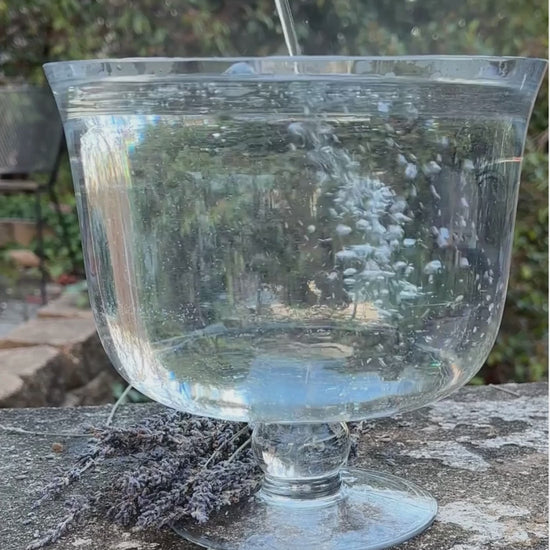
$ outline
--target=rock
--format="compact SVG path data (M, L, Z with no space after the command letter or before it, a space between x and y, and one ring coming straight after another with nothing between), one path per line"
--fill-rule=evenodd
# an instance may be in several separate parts
M58 299L62 293L63 289L62 285L52 282L48 282L46 285L46 290L48 297L49 300L51 300L50 303L52 303L51 301Z
M60 405L64 397L64 375L67 370L67 360L60 351L50 346L34 346L0 351L0 407L15 407Z
M19 376L3 371L1 363L1 356L0 359L0 406L18 406L16 398L14 401L13 397L20 394L24 387L23 381Z
M101 373L106 371L110 373L112 381L119 379L115 373L98 337L91 312L71 307L67 301L53 302L41 310L39 317L20 325L0 339L0 385L3 389L0 395L0 407L33 406L90 403L98 404L111 401L106 397L111 387L102 388L99 380L78 395L66 396L67 392L86 385ZM11 379L13 375L23 377L22 385L15 380Z
M98 405L111 403L114 401L113 394L113 385L118 382L127 385L116 372L114 368L101 371L98 375L89 382L83 386L73 390L68 393L63 404L65 406L75 406Z
M369 422L359 442L353 465L381 470L406 478L426 488L437 498L440 508L435 523L426 531L400 546L400 550L548 550L547 511L547 385L541 384L505 385L504 390L513 391L517 397L493 387L467 387L445 400L411 413ZM0 536L2 550L23 550L37 529L42 533L62 518L66 510L56 501L29 517L37 487L53 477L59 467L68 468L85 446L84 438L59 436L64 433L82 433L88 425L102 425L111 411L108 407L98 407L0 410L0 426L56 434L49 436L10 432L0 428L0 493L3 503ZM121 528L104 519L93 519L82 523L70 534L56 543L52 550L135 548L139 550L199 550L198 546L183 540L169 530L137 532ZM132 424L164 409L161 405L152 403L144 405L127 405L120 408L114 422L121 426ZM100 469L85 479L87 492L91 492L105 480ZM127 468L127 462L109 461L108 468ZM52 445L56 442L63 446L62 452L52 453ZM14 478L26 474L24 480Z
M73 294L65 293L64 295L40 308L38 312L38 318L74 318L93 319L93 314L90 308L85 309L76 307L75 303L76 298Z
M92 319L86 318L81 319L77 318L72 318L68 319L62 318L33 319L18 327L0 340L0 349L38 345L44 344L62 348L66 348L77 344L81 344L93 337L96 332L95 325Z
M69 390L84 385L103 370L113 368L101 344L95 328L95 324L91 318L38 318L21 325L0 340L0 349L4 349L45 345L56 347L63 352L65 358L63 376L64 389Z
M40 264L40 258L33 252L29 250L11 250L7 252L8 258L15 263L16 266L20 268L38 268Z

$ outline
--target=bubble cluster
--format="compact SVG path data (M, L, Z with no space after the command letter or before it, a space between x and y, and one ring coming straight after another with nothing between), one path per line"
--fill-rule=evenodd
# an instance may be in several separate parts
M407 279L415 269L405 261L399 261L401 249L414 247L417 241L406 237L405 227L412 219L406 199L398 194L378 177L362 173L361 168L346 149L341 146L334 130L326 123L292 122L287 128L295 143L307 150L307 159L315 167L317 179L322 191L325 183L335 181L339 183L331 201L333 205L329 210L331 216L335 221L334 234L345 241L344 247L335 253L335 269L341 272L346 291L355 303L368 301L377 305L381 316L390 314L383 308L390 308L404 299L415 299L421 290ZM408 161L399 153L397 162L405 166L404 177L410 180L416 178L418 170L415 164ZM380 101L377 109L383 113L389 112L390 103Z

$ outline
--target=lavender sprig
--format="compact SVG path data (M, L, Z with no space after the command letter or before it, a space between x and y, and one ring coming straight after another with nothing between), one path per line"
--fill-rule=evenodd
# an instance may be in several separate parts
M82 479L86 472L100 465L108 476L111 471L114 479L90 497L78 496L69 501L69 511L58 525L41 538L32 542L26 550L38 550L51 544L68 532L85 516L106 517L121 525L140 529L165 527L182 520L204 522L214 513L226 505L234 504L251 495L256 489L261 479L261 474L249 445L250 429L247 425L193 416L175 411L168 411L148 418L136 425L126 428L105 427L94 429L88 447L78 458L74 466L45 486L35 506L55 498ZM352 454L357 442L357 436L367 430L368 426L358 423L351 426ZM132 465L121 476L116 469L117 459L129 459Z
M90 501L83 497L72 497L71 499L67 500L65 504L69 509L65 516L55 527L50 530L42 537L34 541L26 547L26 550L39 550L57 541L71 529L90 508Z
M78 497L72 500L70 510L58 525L41 538L32 542L26 550L38 550L55 542L85 516L107 517L119 524L141 528L160 528L181 520L206 521L211 513L228 504L234 503L251 494L258 484L261 476L250 450L246 448L251 430L244 424L208 419L172 411L167 411L149 418L129 428L118 428L107 426L94 430L87 449L79 456L74 466L45 486L35 506L57 497L70 486L78 482L85 472L101 464L108 475L111 463L114 467L120 459L130 459L134 466L120 475L113 475L114 479L90 498Z

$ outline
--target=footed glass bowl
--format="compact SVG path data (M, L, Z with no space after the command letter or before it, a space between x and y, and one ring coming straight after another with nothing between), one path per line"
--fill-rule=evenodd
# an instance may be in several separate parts
M547 63L538 59L474 57L404 57L396 58L282 57L239 59L133 59L66 62L45 65L65 126L77 198L91 299L100 337L116 369L137 389L165 405L196 414L254 423L252 446L266 476L260 492L248 502L227 508L205 523L176 526L185 537L215 549L377 549L403 541L428 526L437 512L434 499L420 488L387 474L344 468L350 445L345 423L412 410L442 398L466 383L484 363L497 334L505 299L526 124Z

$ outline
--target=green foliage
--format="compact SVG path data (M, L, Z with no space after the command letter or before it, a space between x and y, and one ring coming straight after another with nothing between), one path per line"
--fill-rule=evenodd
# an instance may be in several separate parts
M500 382L509 380L534 381L547 377L548 355L547 343L548 333L548 198L548 160L547 153L541 150L530 140L524 160L522 181L516 226L513 261L505 311L501 329L494 349L482 374L488 382Z
M281 28L275 14L272 0L245 2L234 0L191 0L187 2L146 0L131 3L108 0L0 0L0 78L20 78L36 82L43 82L42 62L64 59L125 56L266 55L284 52ZM293 8L298 34L304 53L375 55L420 54L512 55L546 57L548 45L548 5L542 0L467 0L460 2L433 0L294 0ZM546 376L547 352L548 211L547 200L548 93L546 81L536 103L529 131L518 210L515 245L507 304L500 336L482 375L486 382L535 380ZM56 255L52 247L47 254Z
M62 238L61 226L53 205L47 196L42 196L41 207L46 226L54 231L45 233L44 240L44 251L48 272L54 279L65 273L71 273L74 268L69 251ZM32 220L36 220L35 207L35 198L26 194L14 194L1 197L0 206L0 218L14 218ZM63 215L67 228L71 247L76 255L76 269L81 271L83 262L78 221L76 212L74 195L70 192L63 195ZM33 242L32 248L36 248L36 242Z
M65 290L66 294L71 296L74 304L77 308L86 309L90 307L89 299L87 281L83 280L67 286Z

